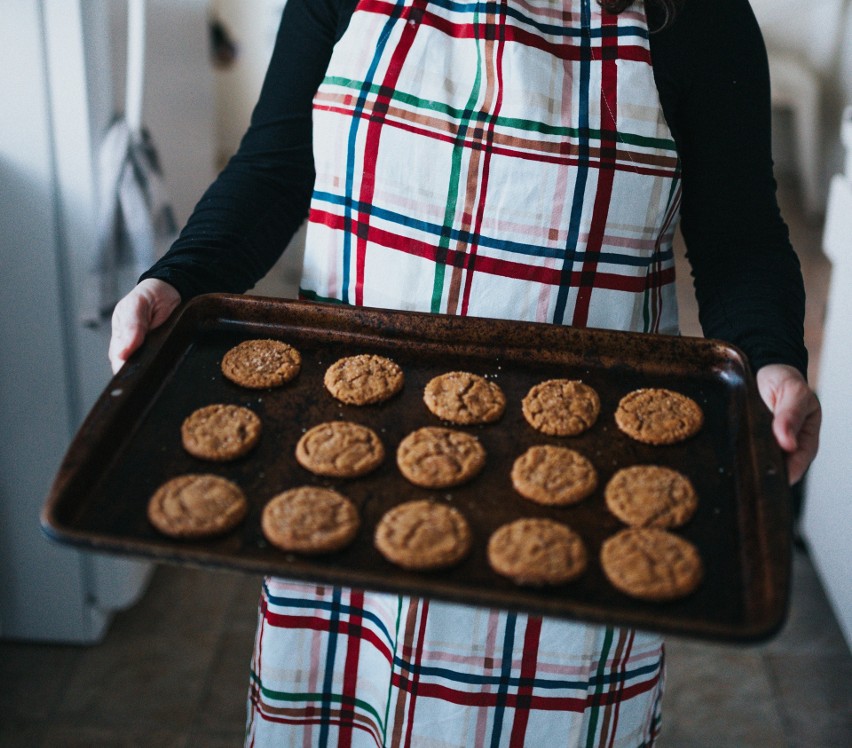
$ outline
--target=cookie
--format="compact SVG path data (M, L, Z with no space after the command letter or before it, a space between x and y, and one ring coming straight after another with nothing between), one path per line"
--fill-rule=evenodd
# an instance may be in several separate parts
M453 371L434 377L425 387L423 398L428 410L443 420L457 424L468 425L490 423L499 419L505 410L506 400L504 393L496 383L488 381L484 377L468 372Z
M394 507L383 516L377 525L374 538L375 546L388 561L405 569L426 570L446 568L459 562L468 554L471 544L471 535L468 523L459 511L446 505L426 500L415 500Z
M524 497L540 504L557 506L573 504L582 500L594 491L598 484L597 473L591 462L577 451L566 448L548 445L538 445L530 448L515 460L511 472L511 478L514 488Z
M301 356L298 350L287 344L276 340L257 339L245 341L230 349L224 356L221 363L221 371L226 378L243 387L255 389L277 387L291 380L299 373L301 366Z
M354 405L363 405L379 403L390 398L402 389L404 382L403 370L391 359L379 355L362 354L340 359L329 367L324 376L324 385L332 396L344 403Z
M565 525L546 519L523 518L504 525L494 532L489 540L487 551L489 564L495 572L512 580L519 585L541 586L561 584L575 579L581 575L587 566L587 554L585 546L579 535Z
M652 465L638 465L622 469L615 473L606 486L604 494L607 507L618 519L631 526L670 528L681 526L693 517L698 505L698 497L692 484L686 476L674 469Z
M522 410L525 418L532 427L545 434L559 436L572 436L580 434L592 427L597 420L600 410L600 401L597 392L591 387L578 380L554 379L542 382L534 386L522 400Z
M186 474L171 479L158 488L149 501L147 512L150 521L159 532L177 538L197 538L215 536L226 532L237 526L247 514L248 504L245 495L238 485L224 478L210 474Z
M608 580L619 590L632 597L653 601L665 601L682 597L694 591L703 578L703 565L696 547L684 538L659 528L627 528L604 541L601 551L601 563Z
M485 464L486 453L484 448L476 437L464 432L442 427L424 427L409 434L400 442L397 452L397 464L404 477L416 485L428 488L445 488L459 485L471 479L479 473Z
M359 528L360 520L356 507L347 497L331 489L309 486L303 486L283 492L271 499L264 508L261 519L262 532L270 543L281 550L309 554L327 553L342 549L353 541Z
M703 412L696 402L683 394L662 388L643 388L631 392L622 398L615 413L615 421L620 430L637 441L654 445L667 445L677 443L690 437L699 431L704 421Z
M235 459L246 454L256 446L261 436L261 420L254 412L245 407L228 404L212 404L194 411L183 422L181 429L182 444L186 451L198 458L213 461L226 461Z
M343 478L357 477L369 473L378 467L384 459L385 451L380 438L372 429L356 423L345 421L335 421L320 424L312 428L303 435L297 444L295 455L299 464L316 475Z

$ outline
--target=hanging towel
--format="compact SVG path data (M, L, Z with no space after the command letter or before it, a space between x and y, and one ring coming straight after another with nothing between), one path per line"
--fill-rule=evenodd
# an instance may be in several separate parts
M98 156L98 204L96 256L88 278L82 306L82 321L89 326L96 326L109 319L116 303L130 288L139 276L164 254L176 236L177 228L158 157L149 133L141 124L144 72L145 26L145 3L141 0L129 0L128 5L128 43L124 116L116 117L105 134Z
M96 325L109 318L116 303L128 289L123 287L128 276L134 280L152 265L168 248L176 237L177 227L156 152L146 129L134 133L123 118L118 118L105 135L99 156L100 185L97 235L98 239L97 258L88 284L89 298L83 313L84 323Z

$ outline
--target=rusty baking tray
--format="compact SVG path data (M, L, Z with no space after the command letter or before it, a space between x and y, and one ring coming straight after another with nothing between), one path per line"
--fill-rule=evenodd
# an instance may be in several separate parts
M43 529L55 540L99 550L358 587L725 640L758 640L772 635L784 621L789 591L792 519L783 458L771 435L769 413L761 402L744 356L732 346L712 340L577 329L566 327L226 295L208 295L189 302L168 328L158 332L109 384L71 444L42 514ZM617 468L636 463L656 463L678 468L692 479L701 500L696 516L679 532L698 546L705 565L705 579L697 592L676 602L641 603L618 592L606 580L596 560L602 541L623 526L604 507L602 488ZM466 369L497 380L507 395L508 407L499 423L471 428L489 453L486 469L468 485L434 492L411 485L398 473L393 457L397 443L412 429L441 422L424 407L421 394L428 380L441 372ZM486 539L499 525L520 516L548 516L565 522L581 533L590 551L590 567L578 581L551 589L521 588L491 572L486 560ZM467 516L475 538L471 555L457 567L443 572L406 572L387 563L372 546L372 532L384 511L405 500L428 497L453 504ZM325 557L303 558L271 548L262 537L259 520L263 505L276 493L301 484L328 485L342 491L358 505L364 523L353 546ZM179 541L160 536L146 520L146 506L151 493L170 476L208 470L241 484L252 506L248 518L236 531L214 540ZM599 471L600 487L591 497L571 508L543 508L514 493L508 475L514 457L540 442L572 446L591 458ZM295 462L294 448L303 431L318 422L348 418L375 428L385 443L389 458L376 472L358 479L334 480L314 477ZM668 386L692 397L705 409L705 426L697 436L676 446L656 447L635 443L616 429L612 415L621 396L640 386ZM215 402L241 403L260 414L265 427L257 450L234 463L204 463L182 451L179 424L193 409ZM585 434L573 438L546 437L526 425L519 402L533 384L552 377L578 378L598 389L603 407L597 424ZM363 407L340 405L321 386L325 368L341 356L367 352L392 356L402 367L407 381L402 392L385 404ZM256 391L240 389L220 375L220 359L232 345L252 337L273 337L294 344L304 356L301 374L284 388Z

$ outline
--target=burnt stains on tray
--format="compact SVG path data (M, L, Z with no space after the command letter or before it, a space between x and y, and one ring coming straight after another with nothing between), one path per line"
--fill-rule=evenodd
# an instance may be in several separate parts
M551 325L465 318L213 294L195 299L113 379L71 444L42 515L44 531L59 541L113 552L418 595L489 606L729 640L753 640L768 637L780 627L786 611L789 583L791 516L782 455L771 436L770 419L741 353L718 341L576 329ZM645 603L620 594L606 581L597 559L603 540L624 526L604 508L603 487L617 468L642 463L668 465L689 475L701 500L695 518L676 532L697 545L705 566L704 582L691 596L669 603ZM422 403L423 388L433 376L462 368L496 381L507 395L507 410L497 423L460 429L476 434L488 452L486 469L468 485L433 491L411 485L399 474L394 457L397 444L414 428L442 424ZM580 532L591 555L588 571L577 581L550 589L521 588L491 571L486 560L487 537L501 524L522 516L555 518ZM472 526L472 554L455 568L437 573L406 572L389 564L372 546L372 533L383 512L403 501L420 498L447 502L463 512ZM261 509L274 494L302 484L329 486L347 494L359 508L363 525L352 547L328 556L304 558L270 548L260 530ZM250 499L249 516L237 530L214 540L180 541L160 536L145 518L148 499L160 484L177 474L204 471L236 480ZM567 508L543 507L518 496L508 474L514 459L534 443L574 447L592 460L599 473L599 488L583 502ZM383 440L388 455L380 469L359 479L322 479L307 472L294 460L296 441L314 424L342 418L371 426ZM618 431L612 418L620 397L637 387L672 388L697 400L706 415L703 430L687 441L662 448L637 443ZM206 463L190 456L180 446L180 422L195 409L214 402L241 404L257 412L265 425L258 448L233 463ZM602 413L593 429L577 437L548 437L533 430L522 417L521 400L534 384L552 377L580 379L599 391ZM323 389L323 373L338 357L373 352L393 358L405 371L404 390L386 403L360 407L340 404ZM295 345L304 357L297 379L278 389L247 391L220 374L221 357L234 344L255 337L271 337Z

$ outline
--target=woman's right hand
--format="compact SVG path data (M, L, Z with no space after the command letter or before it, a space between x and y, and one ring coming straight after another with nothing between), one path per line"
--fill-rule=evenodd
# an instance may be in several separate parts
M133 352L140 347L149 331L164 323L181 301L178 291L168 283L155 279L145 279L117 303L112 316L112 334L109 347L109 360L114 374L118 372Z

